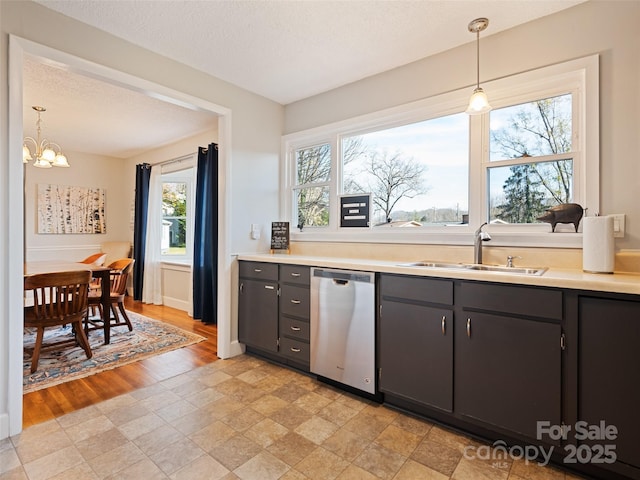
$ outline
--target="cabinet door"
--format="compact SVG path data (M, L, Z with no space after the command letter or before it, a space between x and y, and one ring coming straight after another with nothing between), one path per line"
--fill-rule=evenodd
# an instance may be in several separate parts
M465 316L456 319L455 332L455 409L460 414L536 439L537 421L548 421L555 425L561 424L561 328L559 324L474 312L463 312Z
M640 302L582 297L579 301L579 419L591 426L600 426L601 421L618 429L618 437L614 440L598 440L593 443L602 445L611 444L616 445L616 454L619 462L640 466L639 450L640 442L640 386L638 382L638 374L640 367Z
M452 408L453 366L453 315L451 310L383 300L379 326L379 343L380 353L379 357L381 370L379 385L381 391L394 394L412 401L432 406L451 412Z
M238 335L240 341L250 346L277 353L278 327L278 282L266 282L248 279L240 277L240 284L238 310Z

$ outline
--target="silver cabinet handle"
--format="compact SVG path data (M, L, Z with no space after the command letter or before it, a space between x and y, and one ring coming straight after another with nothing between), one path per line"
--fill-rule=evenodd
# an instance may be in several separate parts
M292 299L289 301L293 304L297 304L296 305L301 303L301 301L299 300Z
M290 326L290 328L292 331L296 331L296 332L301 330L301 328L299 327L294 326Z
M241 283L240 284L239 290L241 294L243 293L244 285L245 284Z
M272 285L265 285L264 288L267 289L273 290L276 288Z
M292 272L291 275L293 277L300 277L301 274L296 272Z
M466 328L467 330L467 335L470 339L471 333L471 321L469 317L467 320Z
M290 346L290 350L295 353L299 353L301 350L302 349L291 347Z
M442 334L445 335L446 333L446 316L443 315L442 318L441 322L441 326Z
M254 272L258 273L262 272L262 269L254 268Z

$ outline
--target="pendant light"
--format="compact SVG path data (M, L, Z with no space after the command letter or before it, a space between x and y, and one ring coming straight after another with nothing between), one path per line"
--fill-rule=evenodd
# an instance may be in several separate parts
M469 22L468 29L471 33L476 33L477 55L477 83L468 105L466 113L470 115L476 115L485 113L490 111L492 108L485 93L479 84L480 69L479 64L479 59L480 55L479 50L479 33L487 28L489 21L487 18L478 18Z
M36 124L37 130L37 138L25 137L23 141L23 163L27 163L35 158L33 166L40 168L51 168L52 166L61 167L68 167L70 166L59 145L55 143L41 138L41 113L46 111L46 108L41 106L33 106L32 108L36 111L38 116ZM33 154L27 144L32 144L34 148Z

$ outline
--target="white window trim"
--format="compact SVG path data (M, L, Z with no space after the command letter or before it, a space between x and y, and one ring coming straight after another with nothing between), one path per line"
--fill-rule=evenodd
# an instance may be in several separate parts
M159 259L164 264L178 264L191 266L193 258L193 236L195 200L195 158L187 162L183 162L179 165L175 164L163 165L160 180L163 183L168 181L187 182L187 219L186 242L186 255L169 255L160 253ZM189 170L188 175L185 170Z
M305 227L302 232L292 227L291 241L336 242L349 242L468 245L473 242L473 233L483 221L486 202L486 164L488 157L487 135L481 135L482 131L488 131L488 115L471 117L469 180L469 225L433 226L417 229L338 228L339 206L337 201L340 182L337 165L340 160L339 140L341 136L382 128L404 122L419 121L464 111L470 94L467 88L380 111L287 135L282 138L281 210L284 218L293 221L294 199L292 187L295 183L295 149L328 142L337 154L332 156L330 225L326 227ZM569 85L574 96L572 132L575 152L583 159L574 159L574 197L592 216L600 211L599 178L599 55L593 55L495 80L482 84L494 108L518 103L518 98L527 99L537 90L545 95L553 92L566 93ZM551 233L549 224L515 225L491 225L485 227L492 235L492 246L516 246L578 248L582 246L582 234L563 228L563 232Z

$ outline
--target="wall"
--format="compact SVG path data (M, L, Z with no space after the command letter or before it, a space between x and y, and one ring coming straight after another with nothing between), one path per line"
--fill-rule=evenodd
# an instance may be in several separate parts
M100 244L105 241L132 241L132 232L130 228L131 214L131 205L128 199L130 195L122 181L125 164L125 160L73 152L66 153L72 167L44 169L33 167L32 162L25 166L25 219L26 261L60 259L77 261L100 249ZM38 184L49 184L86 187L98 187L106 190L106 232L102 234L37 234L37 188Z
M590 1L510 30L491 35L491 27L482 35L481 82L496 79L537 68L594 54L600 54L600 103L601 193L600 210L602 214L626 213L626 237L615 241L617 249L640 249L640 210L636 193L640 185L640 164L637 160L640 143L640 33L637 27L640 16L640 2L616 1ZM422 60L286 106L285 133L291 133L392 107L467 86L471 94L475 77L475 45L470 37L471 43ZM467 25L461 22L460 29Z
M284 110L281 105L206 74L131 44L113 36L49 10L31 1L5 1L0 3L0 214L6 227L0 234L0 256L3 266L0 276L0 439L21 430L22 309L23 215L21 166L10 162L19 162L22 131L21 112L21 90L18 73L9 69L9 34L13 35L93 63L223 107L226 113L225 128L220 138L224 138L225 162L222 166L223 176L220 180L225 227L220 266L223 278L230 278L232 266L230 244L236 251L255 252L262 246L249 239L248 228L249 223L266 224L278 215L278 165ZM240 349L237 343L237 329L232 307L235 299L229 283L221 284L220 309L224 314L219 320L219 354L228 355Z

